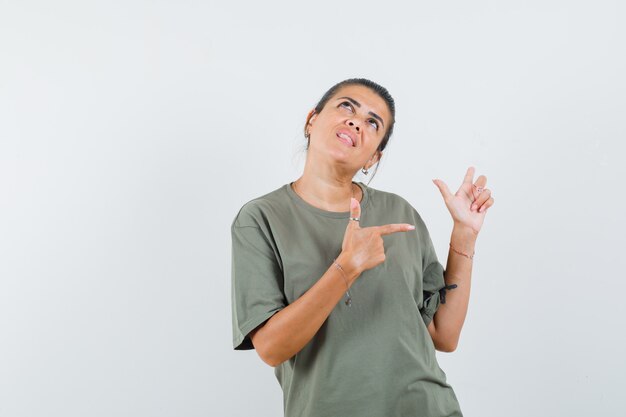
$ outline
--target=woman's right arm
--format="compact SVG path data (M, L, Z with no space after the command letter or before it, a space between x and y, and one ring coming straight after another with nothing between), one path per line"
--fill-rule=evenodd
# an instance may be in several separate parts
M361 274L353 264L351 255L343 251L336 260L342 267L345 273L345 280L341 270L332 264L314 285L295 301L276 313L264 324L250 332L250 337L257 352L263 361L271 366L276 367L296 354L309 342L321 327L337 303L346 293L346 278L350 287L357 278Z
M358 221L349 221L344 237L341 253L336 260L345 272L345 280L341 271L332 263L324 274L312 287L296 300L273 315L267 322L249 334L255 348L263 361L274 367L289 359L301 350L313 337L321 327L337 303L346 292L346 278L349 288L362 272L383 263L385 256L382 236L393 233L404 232L416 229L413 225L403 223L361 228ZM361 209L357 199L352 198L351 217L360 218Z

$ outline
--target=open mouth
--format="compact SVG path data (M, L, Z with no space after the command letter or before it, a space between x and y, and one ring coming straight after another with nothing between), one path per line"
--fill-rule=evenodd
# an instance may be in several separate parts
M347 145L347 146L354 147L355 145L354 140L348 135L342 132L340 132L336 134L336 135L340 141L341 141Z

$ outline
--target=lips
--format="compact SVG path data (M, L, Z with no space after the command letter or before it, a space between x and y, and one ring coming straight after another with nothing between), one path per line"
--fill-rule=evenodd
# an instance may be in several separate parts
M353 147L357 146L356 145L356 138L354 134L348 130L346 129L341 129L337 131L336 136L345 143Z

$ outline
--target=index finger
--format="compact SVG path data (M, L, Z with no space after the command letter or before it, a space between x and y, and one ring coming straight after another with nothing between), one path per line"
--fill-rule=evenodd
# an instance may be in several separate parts
M464 179L463 183L473 183L473 177L475 172L475 168L472 166L470 166L467 170Z
M392 233L409 231L415 229L415 226L405 223L401 223L397 224L390 224L378 226L375 226L377 232L381 235L387 235Z

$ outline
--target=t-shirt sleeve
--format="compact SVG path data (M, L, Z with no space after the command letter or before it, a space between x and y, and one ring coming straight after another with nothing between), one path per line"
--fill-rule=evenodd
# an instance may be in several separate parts
M445 297L446 285L444 277L445 271L443 266L438 260L432 240L426 227L420 217L421 240L423 251L422 255L423 275L422 273L423 304L420 313L427 328L443 300L445 304Z
M240 225L236 217L231 226L232 244L232 257L231 280L233 341L233 349L238 350L247 350L254 349L249 333L287 305L286 298L283 291L283 274L275 252L268 236L259 225L248 224Z

